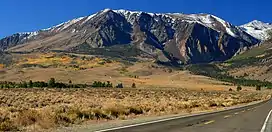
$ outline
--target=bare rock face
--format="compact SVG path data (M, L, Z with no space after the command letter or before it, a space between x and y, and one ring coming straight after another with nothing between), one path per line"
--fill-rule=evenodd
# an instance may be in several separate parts
M75 19L50 28L31 33L19 34L15 34L0 40L0 49L10 51L42 51L59 50L73 52L87 52L99 48L105 48L123 46L129 45L135 47L142 52L139 53L148 55L154 57L161 62L174 62L178 64L197 63L202 63L216 61L223 61L230 58L243 49L248 48L260 42L259 41L239 28L215 16L207 14L192 14L188 15L182 14L160 14L128 11L124 10L114 10L106 9L93 15Z
M17 33L15 34L13 34L13 35L0 40L0 44L1 50L5 50L11 47L15 46L19 44L21 44L27 41L27 39L29 35L28 33L20 33L22 34Z

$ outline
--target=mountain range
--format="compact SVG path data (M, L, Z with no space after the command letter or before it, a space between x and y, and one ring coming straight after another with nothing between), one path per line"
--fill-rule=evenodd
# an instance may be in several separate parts
M8 52L43 52L56 51L88 53L92 54L95 49L108 49L99 53L103 55L109 50L113 50L118 47L133 47L139 51L134 56L142 56L156 58L159 62L168 63L168 62L181 64L198 63L203 63L217 61L224 61L260 43L268 38L268 31L272 29L272 25L255 20L247 24L240 26L236 26L216 16L208 14L193 14L171 13L151 13L136 11L105 9L92 15L78 18L71 20L49 28L33 32L19 33L0 39L0 50Z

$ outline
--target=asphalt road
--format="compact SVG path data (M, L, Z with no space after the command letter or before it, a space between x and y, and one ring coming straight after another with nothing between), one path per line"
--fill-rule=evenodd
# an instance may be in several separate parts
M145 124L137 125L136 126L120 128L116 129L106 130L108 132L261 132L262 128L264 131L262 132L272 132L272 129L268 128L272 126L272 114L270 119L268 116L272 108L272 100L259 104L254 105L221 112L213 113L202 115L171 120ZM265 121L267 127L263 128Z

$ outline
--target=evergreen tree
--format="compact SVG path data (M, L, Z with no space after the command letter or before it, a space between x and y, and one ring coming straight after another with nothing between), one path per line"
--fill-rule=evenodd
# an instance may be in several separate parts
M29 89L30 88L33 88L33 83L31 79L28 84Z
M242 88L239 84L237 87L237 91L241 91L242 89Z
M48 83L48 87L53 88L55 87L56 83L54 78L51 78Z
M24 81L22 84L22 88L28 88L27 83Z
M104 87L102 88L106 87L106 84L107 83L103 82L101 87Z
M107 81L106 87L112 88L110 87L112 87L112 83L109 81Z
M261 86L259 85L257 85L256 88L257 91L261 91Z
M136 84L134 82L132 85L132 88L136 88Z
M121 83L120 83L115 87L118 88L123 88L123 84Z

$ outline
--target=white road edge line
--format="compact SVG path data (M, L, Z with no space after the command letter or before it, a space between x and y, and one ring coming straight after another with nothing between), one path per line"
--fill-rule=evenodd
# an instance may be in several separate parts
M179 117L171 117L173 118L162 119L154 121L147 122L136 124L124 126L112 128L102 130L94 131L97 132L105 132L109 131L122 129L127 128L134 127L135 126L139 126L143 125L156 123L161 122L172 120L179 119L180 118L189 117L187 116L181 116Z
M269 120L270 115L272 114L272 110L271 110L268 115L261 130L261 132L265 132L266 127Z
M136 124L128 125L117 127L105 129L99 130L94 131L96 132L106 132L110 131L123 129L126 128L130 128L132 127L145 125L150 124L161 122L173 120L178 119L189 117L199 116L209 114L213 114L222 112L230 110L233 110L246 107L255 105L260 104L264 102L269 101L267 100L265 101L260 101L250 104L239 106L237 107L233 106L235 107L226 108L226 109L213 112L201 113L194 114L190 115L179 116L170 118L163 119L152 121L140 123Z

